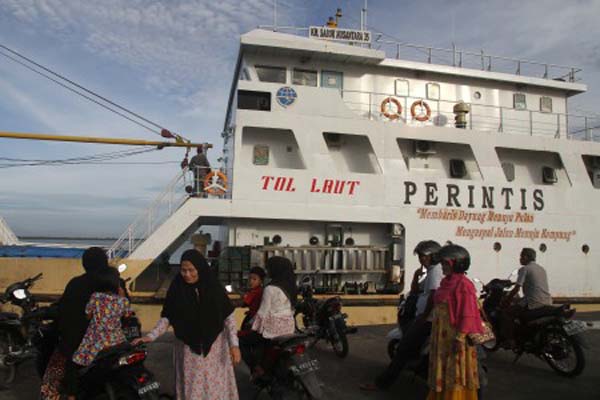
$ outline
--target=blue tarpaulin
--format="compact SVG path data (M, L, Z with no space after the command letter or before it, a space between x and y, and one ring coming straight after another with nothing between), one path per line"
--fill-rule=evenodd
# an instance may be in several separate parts
M85 249L52 247L30 246L0 246L0 257L9 257L32 258L81 258Z

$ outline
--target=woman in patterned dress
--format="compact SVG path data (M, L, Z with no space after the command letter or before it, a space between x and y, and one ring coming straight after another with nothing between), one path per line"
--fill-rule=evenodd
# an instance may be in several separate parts
M470 256L467 250L460 246L454 245L446 245L437 253L445 276L434 295L433 324L431 338L429 373L428 381L430 388L428 400L476 400L479 383L476 349L468 341L467 335L471 333L483 333L482 323L477 302L475 287L465 274L470 265Z
M233 365L239 363L241 358L233 312L234 308L229 299L225 290L218 280L215 274L211 272L206 260L197 250L188 250L182 255L180 274L174 279L169 288L160 319L154 328L147 336L136 340L134 344L154 341L172 326L176 337L173 350L173 357L175 372L176 395L178 400L238 400L238 394Z

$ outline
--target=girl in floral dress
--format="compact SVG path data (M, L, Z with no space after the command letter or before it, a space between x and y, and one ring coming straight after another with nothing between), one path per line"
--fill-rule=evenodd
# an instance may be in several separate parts
M79 368L90 365L102 350L124 343L126 339L121 327L121 318L129 312L130 304L128 298L118 295L119 283L119 273L115 268L110 268L98 276L98 283L97 292L93 293L86 306L85 313L91 319L86 332L78 348L73 355L72 362L68 364L65 373L65 386L69 400L74 400L77 393L77 372Z
M215 274L211 272L206 260L197 250L188 250L182 255L180 274L174 279L169 288L160 319L152 331L146 336L133 342L134 344L153 341L166 332L171 325L174 329L175 337L173 356L175 371L176 396L178 400L238 400L238 394L233 365L239 363L241 359L235 321L233 313L234 309L225 290L218 280Z
M444 247L437 253L445 276L434 295L433 323L432 327L430 353L429 374L428 378L430 390L427 400L476 400L479 386L478 366L476 350L468 341L468 333L483 333L482 323L477 302L475 287L465 274L470 265L470 255L463 247L455 245L449 245Z

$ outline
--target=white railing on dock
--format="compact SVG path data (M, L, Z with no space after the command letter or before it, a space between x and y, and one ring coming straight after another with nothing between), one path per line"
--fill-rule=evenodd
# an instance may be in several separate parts
M387 247L365 246L341 247L317 246L284 247L272 246L262 248L266 258L273 256L282 256L290 259L295 266L295 272L298 274L319 272L323 274L373 273L381 273L386 271L386 267L388 263L388 254L389 250Z
M0 215L0 245L15 245L19 243L19 241L17 237L14 233L10 228L4 219Z

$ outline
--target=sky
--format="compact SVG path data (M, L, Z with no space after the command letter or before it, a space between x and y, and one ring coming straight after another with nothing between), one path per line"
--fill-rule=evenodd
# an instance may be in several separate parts
M273 24L273 0L105 0L98 2L75 0L0 0L0 43L25 55L80 84L195 142L210 142L216 147L208 154L213 166L220 155L222 128L241 34L259 26ZM454 43L458 48L512 57L580 67L582 82L588 85L588 92L569 100L570 112L600 115L600 26L600 0L485 0L369 0L368 5L368 29L399 41L448 48ZM117 237L139 215L177 174L185 151L179 149L165 149L122 160L157 164L40 166L32 167L0 168L0 214L19 236ZM68 91L0 55L0 131L48 133L157 140L158 136ZM363 0L277 0L277 25L298 26L321 25L339 6L343 12L341 27L358 28ZM124 150L122 146L109 146L0 139L0 158L39 159L58 159Z

